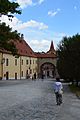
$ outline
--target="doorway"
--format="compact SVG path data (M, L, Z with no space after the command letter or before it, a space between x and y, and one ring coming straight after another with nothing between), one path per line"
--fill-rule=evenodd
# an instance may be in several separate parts
M53 78L54 76L55 71L55 67L54 64L47 62L43 64L42 64L40 68L41 73L40 71L41 76L44 75L44 78Z
M10 79L9 78L9 72L6 72L6 80Z
M15 73L15 78L17 81L17 73Z

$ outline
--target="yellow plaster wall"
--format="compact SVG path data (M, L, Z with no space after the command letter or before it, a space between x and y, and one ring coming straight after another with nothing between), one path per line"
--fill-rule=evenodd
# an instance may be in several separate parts
M20 62L21 60L20 64L21 62L21 73L23 70L23 77L21 74L21 79L26 79L26 72L28 68L28 65L26 64L26 60L30 59L29 58L25 56L21 56ZM22 59L23 61L23 66L22 63Z
M14 58L16 57L10 54L5 54L4 52L3 57L4 59L5 57L5 63L3 65L3 75L2 75L4 80L5 79L6 79L5 75L7 71L9 74L9 79L15 79L15 73L17 73L17 79L26 79L26 73L28 69L28 73L30 76L34 76L32 75L36 72L37 74L37 58L34 58L25 56L21 56L18 58ZM6 59L8 59L9 63L7 67L6 65ZM15 64L15 59L17 59L17 67ZM2 69L0 66L1 70L0 68L0 75L2 70ZM32 71L31 75L30 73L30 68ZM28 64L27 65L26 60L28 60ZM23 72L23 77L22 74L22 70ZM23 63L22 65L22 61L23 59ZM31 63L30 65L30 61L31 59ZM1 57L1 53L0 55Z
M3 79L5 79L5 76L4 76L8 70L9 74L9 79L15 79L15 73L17 73L17 79L20 79L20 57L18 58L14 58L16 57L10 54L3 54L3 58L5 58L5 63L3 65ZM9 61L9 65L7 67L6 64L6 59L10 60ZM17 59L17 67L15 64L15 59Z
M22 66L22 61L21 64L21 71L23 71L23 77L20 78L22 79L26 79L26 73L28 69L28 74L32 79L33 74L36 72L37 74L37 61L36 63L37 59L37 58L28 57L24 56L21 56L21 61L23 60L23 64ZM26 64L26 60L28 60L28 64ZM30 75L30 71L31 69L32 73ZM31 59L31 63L30 65L30 61ZM34 62L33 63L33 61L34 61Z
M42 58L44 59L38 58L39 59L36 58L24 56L20 56L19 58L14 58L16 57L10 54L5 54L4 52L2 56L2 53L0 53L0 77L4 77L2 78L5 79L5 76L3 76L7 73L5 72L9 72L9 79L15 79L15 73L17 73L17 79L26 79L27 69L28 71L29 76L33 77L31 76L33 76L35 72L37 76L38 74L39 72L40 74L40 66L43 64L47 62L54 64L56 67L56 59L54 58L55 59L49 58ZM2 57L5 58L5 61L2 65L1 62ZM7 67L6 64L6 59L10 60L9 61L9 65ZM17 59L17 67L15 64L15 59ZM30 71L31 69L32 73L30 75ZM26 62L28 59L28 65ZM22 63L22 59L23 61L23 66ZM23 72L23 77L22 74L22 70ZM31 63L30 65L30 61L31 59Z
M31 58L32 64L30 65L32 70L32 76L33 76L35 72L37 76L37 58ZM33 62L34 60L34 64Z

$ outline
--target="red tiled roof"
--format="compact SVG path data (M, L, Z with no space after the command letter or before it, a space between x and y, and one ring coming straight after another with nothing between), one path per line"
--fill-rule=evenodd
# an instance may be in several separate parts
M56 55L52 53L48 54L50 53L35 53L31 48L26 42L25 40L20 40L22 41L16 41L15 44L18 50L18 53L21 55L32 57L45 58L55 58L56 56ZM55 51L55 50L54 49L54 51Z
M37 52L39 53L35 53L38 58L56 58L56 52L54 48L53 41L51 41L51 45L49 51L47 51L47 53L42 52L42 53Z
M17 49L18 49L18 54L22 55L23 56L36 57L34 52L26 42L25 40L19 40L21 41L17 40L13 43L15 44Z
M37 58L56 58L56 54L54 53L56 51L52 49L50 49L49 52L46 53L43 52L42 53L39 53L39 52L34 52L31 48L26 42L25 40L15 40L13 41L16 46L17 49L18 49L18 54L22 56L28 56L28 57L37 57ZM4 49L0 49L0 51L5 53L12 53L11 52ZM49 48L53 48L53 45L51 45L52 47ZM52 52L52 51L54 51ZM52 51L51 50L52 50Z
M56 55L54 54L42 53L35 53L38 59L39 58L56 58Z

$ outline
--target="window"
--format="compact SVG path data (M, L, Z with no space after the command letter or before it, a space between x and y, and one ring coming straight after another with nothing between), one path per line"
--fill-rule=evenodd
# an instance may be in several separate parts
M6 66L10 65L9 64L9 60L7 58L6 60Z
M22 66L23 64L23 59L22 61Z
M22 70L21 75L23 78L23 72Z
M28 69L26 72L27 76L28 74Z
M17 59L15 59L15 64L17 67Z
M28 60L26 60L26 64L28 64Z

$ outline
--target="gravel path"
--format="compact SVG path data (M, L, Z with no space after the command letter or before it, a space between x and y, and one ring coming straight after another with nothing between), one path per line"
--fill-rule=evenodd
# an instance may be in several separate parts
M61 106L57 106L55 100L55 95L53 91L53 81L49 80L43 80L45 81L40 80L32 81L23 80L18 80L16 81L0 81L0 120L80 120L80 101L75 95L71 93L67 85L68 84L63 84L64 88L63 100L63 104Z

